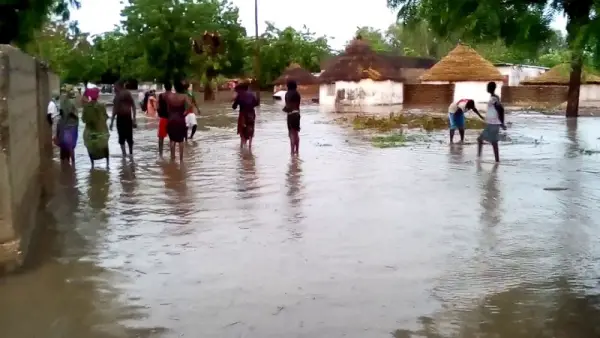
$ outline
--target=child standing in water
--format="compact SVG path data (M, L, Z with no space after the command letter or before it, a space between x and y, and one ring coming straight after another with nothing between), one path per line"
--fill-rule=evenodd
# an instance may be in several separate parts
M285 106L282 110L287 113L287 122L288 134L290 141L291 154L299 155L299 145L300 141L299 137L300 125L300 106L301 96L297 90L297 83L291 79L287 84L287 91L285 97Z
M498 145L500 128L506 131L504 108L500 102L500 98L495 94L496 86L496 82L489 82L487 85L487 90L490 95L487 107L486 118L485 116L486 126L478 138L478 157L481 157L483 142L486 141L492 144L495 160L498 164L499 160L499 150Z

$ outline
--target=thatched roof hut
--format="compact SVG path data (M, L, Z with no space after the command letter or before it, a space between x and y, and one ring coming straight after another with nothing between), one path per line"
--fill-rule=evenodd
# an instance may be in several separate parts
M325 84L334 83L338 81L353 82L360 82L361 80L370 79L374 81L385 81L389 80L397 82L401 82L404 80L401 74L387 58L376 53L370 47L367 42L358 37L347 46L344 52L332 61L318 78L319 82Z
M303 68L299 65L293 62L282 74L282 75L273 81L273 85L284 85L290 80L296 81L298 85L312 85L317 83L317 78L313 75L307 70Z
M490 61L486 60L473 49L467 45L459 43L454 49L420 77L421 81L465 82L503 81L503 77Z
M527 85L568 85L570 80L570 74L571 68L569 63L563 63L565 64L560 64L552 68L546 72L534 78L527 79L520 84ZM600 77L589 73L589 72L584 69L581 75L581 84L600 84Z

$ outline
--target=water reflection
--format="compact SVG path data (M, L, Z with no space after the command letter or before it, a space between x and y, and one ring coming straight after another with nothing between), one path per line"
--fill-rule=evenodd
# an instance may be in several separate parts
M90 207L96 210L101 211L106 210L110 187L109 184L110 176L108 171L104 170L91 169L89 173L88 180L88 191L87 193L89 201Z
M501 222L501 213L499 207L501 203L500 195L500 191L498 187L498 164L493 165L489 172L484 172L482 165L478 162L477 169L478 173L481 180L480 184L482 192L480 204L482 209L481 220L484 225L488 227L493 227L497 225Z
M453 165L453 169L455 167L459 168L461 166L465 163L464 156L464 145L456 144L454 144L449 146L449 163Z
M302 209L303 192L302 191L302 161L296 156L292 156L289 163L286 175L286 181L288 204L288 216L287 221L292 224L298 224L304 217ZM290 229L294 238L298 238L302 237L302 233L296 228Z
M542 284L523 284L485 297L473 307L462 309L452 308L435 313L433 316L418 320L419 329L415 330L399 329L391 334L396 338L423 337L432 338L446 337L517 338L546 337L575 338L596 338L600 336L600 296L591 295L567 277L561 277Z
M243 200L246 199L251 199L259 196L258 190L258 177L256 167L256 158L253 153L245 149L241 149L239 153L238 176L236 180L237 184L238 197Z

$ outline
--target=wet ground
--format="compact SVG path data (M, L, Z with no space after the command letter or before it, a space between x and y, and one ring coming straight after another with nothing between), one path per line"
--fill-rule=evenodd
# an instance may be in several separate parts
M482 164L475 161L474 135L469 133L467 145L449 147L443 134L433 134L435 140L397 148L377 149L364 134L329 122L334 117L315 106L303 107L300 158L290 158L284 118L278 105L264 105L258 117L256 142L252 154L240 150L232 123L234 116L225 105L206 108L201 130L186 151L184 166L156 158L156 121L142 122L136 133L135 161L121 160L115 134L111 139L112 162L107 172L102 162L92 171L82 144L78 148L76 170L58 167L56 196L49 204L46 230L37 257L23 273L0 280L0 336L10 338L53 337L312 337L528 337L597 338L600 334L600 245L600 154L600 119L582 118L576 123L567 123L563 118L526 115L509 117L512 124L501 147L502 165L494 166L490 147L485 148Z

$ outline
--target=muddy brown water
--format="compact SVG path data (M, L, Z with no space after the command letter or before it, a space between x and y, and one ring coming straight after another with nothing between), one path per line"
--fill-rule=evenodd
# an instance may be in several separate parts
M156 121L142 121L135 135L135 161L121 160L115 134L111 139L111 165L107 171L102 162L91 171L83 144L78 145L76 170L56 166L56 197L49 203L44 232L37 255L23 272L0 280L0 336L10 338L53 337L312 337L544 337L597 338L600 334L600 244L600 156L593 152L600 148L600 119L584 118L569 124L563 118L534 115L512 115L506 140L501 144L502 165L493 166L491 149L486 146L482 163L475 162L474 133L468 134L468 145L449 147L445 133L434 133L434 141L398 148L376 149L364 134L329 122L333 115L314 106L303 106L300 158L289 156L284 117L277 104L265 104L259 113L254 153L240 151L233 126L234 114L223 104L204 108L206 116L200 117L201 130L186 151L184 167L156 158Z

